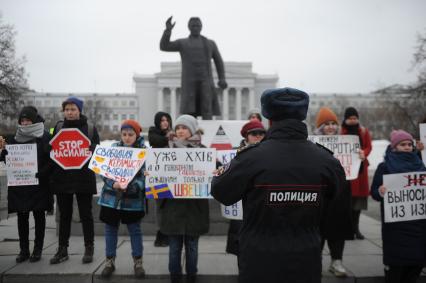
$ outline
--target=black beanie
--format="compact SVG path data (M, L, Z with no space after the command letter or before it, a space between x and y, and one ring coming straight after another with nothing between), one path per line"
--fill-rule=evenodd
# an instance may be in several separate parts
M352 116L357 116L355 117L359 118L359 115L357 110L353 107L350 107L346 108L344 115L344 118L345 120Z
M38 112L36 108L32 106L26 106L24 107L23 107L19 115L18 123L20 124L22 119L24 118L28 119L32 121L32 123L36 123L38 119Z

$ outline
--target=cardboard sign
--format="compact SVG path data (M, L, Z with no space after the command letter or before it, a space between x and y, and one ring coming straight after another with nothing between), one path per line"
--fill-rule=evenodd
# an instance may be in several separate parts
M237 220L242 220L243 216L242 201L240 201L235 204L230 206L226 206L221 204L221 210L222 216L228 219ZM217 158L219 162L220 162L224 165L231 162L232 159L236 156L237 150L218 150L217 153Z
M34 176L38 171L37 148L37 144L16 144L12 145L6 145L6 150L9 152L6 156L7 180L9 186L22 186L39 185L39 180Z
M423 144L425 147L421 152L422 156L422 159L425 165L426 163L426 124L421 124L419 125L420 131L420 139Z
M90 158L92 153L89 149L91 142L87 136L82 133L79 129L75 128L66 128L61 130L51 139L50 143L52 147L50 154L51 159L55 161L61 168L65 170L74 169L81 169L86 163Z
M426 219L426 172L411 172L407 173L383 175L383 184L387 189L384 196L384 212L385 216L384 219L385 223L406 221L422 219Z
M148 199L161 198L212 198L211 193L211 182L216 165L216 150L209 148L157 148L148 150L146 160L146 169L149 173L146 177L146 196Z
M310 135L307 139L313 142L320 144L328 149L334 153L334 155L340 162L345 171L347 181L348 180L353 180L357 178L359 173L359 169L361 164L361 160L359 157L360 144L358 136L354 135Z
M145 161L146 154L146 150L144 149L125 147L114 147L97 145L89 163L89 169L100 175L126 185L132 181L132 180L142 167Z

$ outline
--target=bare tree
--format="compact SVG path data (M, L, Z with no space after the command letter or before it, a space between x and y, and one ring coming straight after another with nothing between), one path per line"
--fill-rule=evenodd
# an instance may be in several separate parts
M23 93L28 89L26 75L24 65L25 61L25 57L17 58L15 48L15 40L16 32L13 26L8 24L3 23L1 13L0 16L0 111L4 118L13 118L17 116L19 104L19 99Z
M384 106L381 112L383 116L382 119L387 119L386 127L388 132L393 129L400 128L404 129L412 133L417 137L419 136L419 129L418 124L426 118L425 108L426 110L426 30L425 33L418 35L416 49L413 55L413 67L419 70L417 82L409 85L393 85L376 91L377 97Z

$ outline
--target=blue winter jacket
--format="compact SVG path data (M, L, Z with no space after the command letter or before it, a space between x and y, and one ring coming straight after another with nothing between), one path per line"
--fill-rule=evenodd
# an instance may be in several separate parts
M134 178L129 184L126 191L122 192L120 197L120 193L116 190L112 188L115 181L102 176L104 183L101 194L98 201L99 205L119 210L132 211L144 211L145 187L145 175L144 177L145 163L141 169ZM146 148L144 144L144 137L139 137L136 141L133 147L138 148ZM125 146L121 141L116 143L112 144L112 146Z

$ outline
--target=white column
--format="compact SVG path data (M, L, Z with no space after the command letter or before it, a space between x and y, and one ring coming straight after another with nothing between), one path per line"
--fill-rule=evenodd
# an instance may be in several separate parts
M163 88L159 88L158 90L157 101L157 111L164 111L163 98L164 100L163 93ZM140 104L139 107L141 107Z
M174 120L177 118L176 115L177 111L176 110L176 88L171 88L171 114L170 112L173 121Z
M254 94L254 90L251 88L249 88L249 111L253 109L254 108L255 108Z
M229 100L228 89L230 88L227 88L223 90L223 104L222 102L223 107L222 112L223 110L222 117L223 115L223 120L228 120L229 118Z
M236 88L236 118L237 120L241 120L241 109L242 111L241 103L242 89L240 88Z

